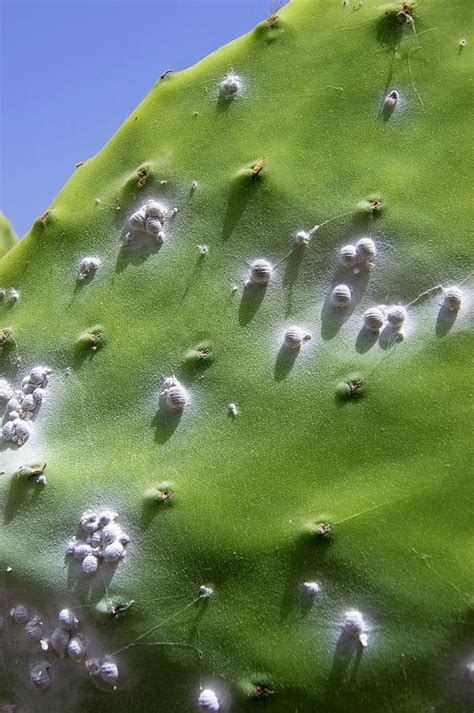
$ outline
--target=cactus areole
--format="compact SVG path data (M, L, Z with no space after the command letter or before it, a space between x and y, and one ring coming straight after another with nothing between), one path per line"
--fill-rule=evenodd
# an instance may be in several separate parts
M471 530L472 458L469 452L473 305L472 244L466 210L470 188L466 167L472 129L469 100L472 53L469 3L465 0L408 2L293 0L249 33L187 70L160 81L100 153L83 163L25 237L0 259L0 394L2 414L0 497L0 709L25 713L191 713L198 710L250 713L260 706L274 713L466 713L473 709L472 564L466 553Z

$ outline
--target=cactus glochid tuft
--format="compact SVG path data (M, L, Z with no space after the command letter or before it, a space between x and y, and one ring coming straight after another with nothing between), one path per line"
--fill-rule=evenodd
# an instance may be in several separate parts
M201 710L249 713L262 704L274 713L423 713L464 713L472 710L472 643L469 639L471 567L464 553L471 531L470 395L474 293L466 166L472 130L469 106L472 57L469 10L466 0L408 2L293 0L282 8L279 2L253 31L191 68L159 82L106 147L76 172L26 236L7 250L0 234L0 525L0 706L41 713L192 713Z

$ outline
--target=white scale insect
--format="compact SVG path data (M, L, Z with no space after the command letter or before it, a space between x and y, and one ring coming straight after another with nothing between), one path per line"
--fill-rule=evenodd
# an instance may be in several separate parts
M99 523L99 519L96 513L88 510L84 512L80 519L80 523L82 527L86 532L91 533L95 532L99 528L100 524Z
M368 644L368 629L362 613L357 610L349 610L344 614L341 627L344 634L358 641L363 648L366 648Z
M331 300L335 307L342 309L347 308L350 304L352 299L352 295L351 290L349 286L345 284L339 284L334 287L331 293Z
M104 526L102 530L102 541L105 545L109 545L119 538L122 533L122 530L118 524L114 521Z
M34 615L27 623L25 626L25 632L28 637L34 641L40 641L43 637L43 623L38 615Z
M342 265L345 267L351 268L355 266L358 261L358 257L356 249L354 245L349 244L344 246L340 250L339 259Z
M173 376L166 379L165 380L160 391L160 397L163 397L167 406L174 411L182 411L188 402L189 398L185 389L177 379Z
M119 678L119 673L117 665L113 661L104 660L100 665L99 674L103 681L110 685L116 690L117 685L116 685Z
M64 608L59 612L58 619L61 626L65 629L71 631L77 628L79 622L72 611L66 608Z
M61 626L58 626L53 632L50 638L50 643L54 650L62 656L64 656L68 646L71 636L69 631L65 629Z
M51 664L48 662L39 662L34 665L31 669L30 674L30 678L32 685L41 690L46 690L51 687L52 682L51 675L50 676Z
M219 89L221 97L225 99L231 99L235 97L240 91L242 87L242 81L240 77L231 71L219 84Z
M321 585L318 583L314 581L304 581L303 586L304 590L309 596L314 597L318 596L321 592Z
M82 561L82 566L81 564L82 569L85 574L94 574L97 570L99 565L99 561L97 557L92 554L88 554Z
M312 338L312 334L296 326L294 326L287 329L284 335L283 340L286 347L296 350L301 348L304 343Z
M207 599L211 598L214 594L214 590L212 587L205 585L201 585L199 589L200 596Z
M461 308L463 296L462 292L458 287L453 286L443 290L443 304L446 309L451 312L458 312Z
M84 641L78 636L73 636L70 640L67 647L67 652L70 657L75 660L80 661L86 655L87 651Z
M359 259L363 262L371 266L376 256L376 247L374 241L368 237L364 237L359 240L356 245L356 252Z
M260 258L253 261L250 266L250 283L257 284L265 285L269 283L272 277L273 271L272 265L268 261Z
M200 694L198 700L199 709L210 712L215 713L220 710L220 704L217 696L215 692L211 689L204 689Z
M390 326L394 330L399 331L406 319L407 315L406 309L400 305L395 305L388 308L386 315L386 319Z
M376 307L373 307L366 310L363 317L364 321L364 325L367 330L374 332L379 332L385 322L385 318L384 314L380 308Z
M308 246L311 240L311 233L307 231L302 230L297 232L295 236L294 241L296 245L304 247Z
M24 605L20 604L10 610L10 615L16 624L26 624L29 619L29 613L28 608Z
M394 111L400 100L400 93L396 90L391 90L386 96L383 103L383 108L385 112L390 113Z
M103 550L102 555L105 561L110 562L115 562L121 559L124 555L124 546L117 540L106 546Z
M83 282L94 276L101 264L100 259L95 257L86 257L82 259L77 277L78 281Z

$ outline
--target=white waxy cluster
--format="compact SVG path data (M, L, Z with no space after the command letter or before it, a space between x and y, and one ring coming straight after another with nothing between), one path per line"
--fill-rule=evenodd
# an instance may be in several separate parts
M106 683L116 689L119 676L119 672L118 667L115 662L106 657L102 661L86 660L85 665L86 669L90 676L94 676L99 678Z
M283 339L285 346L291 349L297 350L301 348L304 343L312 338L312 334L306 331L301 328L296 326L292 326L286 330Z
M155 200L150 199L138 210L132 214L129 220L129 225L132 231L136 233L143 233L155 239L160 244L163 242L166 236L164 229L164 224L168 216L168 209L162 204Z
M407 312L404 306L398 305L394 305L389 307L385 305L378 305L380 306L368 308L363 315L364 327L368 330L375 333L379 332L385 324L389 327L391 332L399 333L407 318Z
M2 430L3 439L21 445L29 438L32 428L32 420L38 411L45 395L45 389L49 381L50 370L44 367L39 366L33 368L28 376L22 380L22 389L13 393L7 402ZM0 384L3 397L7 395L9 387L4 381L2 388Z
M216 712L220 710L220 704L217 696L215 692L211 689L204 689L200 694L198 698L198 704L200 709L205 711Z
M355 245L347 244L340 249L339 258L340 263L345 267L352 270L354 273L358 273L364 267L373 267L377 253L374 241L368 237L362 237Z
M238 94L242 87L242 81L240 77L231 71L220 83L219 86L220 95L225 99L232 99Z
M351 290L349 286L345 284L339 284L334 287L331 293L331 300L334 306L340 309L347 308L350 304L352 300L352 294Z
M188 402L189 398L186 390L176 377L172 376L165 379L160 391L160 398L162 398L168 408L174 411L182 411Z
M18 604L10 610L10 615L14 623L18 625L24 625L24 630L27 637L34 642L39 642L42 650L46 651L48 648L48 642L44 637L43 622L38 614L30 612L28 608L22 604Z
M86 657L87 647L83 635L77 631L79 627L79 621L71 610L64 608L58 614L58 625L53 631L49 640L43 637L43 623L38 615L34 615L26 622L25 631L28 637L34 641L39 642L43 651L47 651L50 647L62 658L68 657L75 661L80 662ZM30 671L30 681L37 689L46 690L51 687L52 681L51 669L52 665L48 662L41 661L34 664ZM17 617L20 609L28 611L24 605L18 605L11 613L14 619L13 611Z
M101 264L100 259L95 257L86 257L82 259L79 269L77 280L83 282L93 277L99 268Z
M349 610L344 614L342 624L342 630L345 635L358 640L362 647L366 647L368 643L367 626L363 616L359 610Z
M267 260L259 258L253 261L250 266L250 284L259 284L264 285L269 283L272 277L273 271L273 267Z
M37 643L44 652L50 650L63 659L67 659L83 665L88 673L99 678L115 690L119 679L119 669L117 664L109 655L97 660L87 659L88 645L79 620L71 609L65 607L58 612L57 624L48 639L44 635L44 624L39 615L32 612L25 604L16 604L10 611L10 616L15 624L24 626L25 635L33 642ZM30 669L30 681L33 686L44 691L50 688L53 682L52 668L54 664L44 661L36 661ZM98 522L103 525L103 529L111 525L116 526L115 520L116 514L109 511L102 511L98 517ZM89 524L96 519L89 517L90 510L84 516L84 523ZM107 539L112 543L116 541L112 536L111 530ZM4 621L0 618L0 631ZM127 541L129 537L123 536Z
M116 521L119 514L106 510L97 513L91 510L86 510L80 518L80 525L85 534L83 538L79 539L75 536L70 540L66 548L66 552L81 562L81 566L84 573L92 575L98 570L101 562L112 563L118 562L125 556L126 548L130 540L129 536L125 533Z
M87 652L87 647L83 637L77 630L79 627L79 620L70 609L64 608L59 612L58 619L59 624L54 630L50 638L50 642L53 649L62 657L68 656L75 661L81 661L85 656Z

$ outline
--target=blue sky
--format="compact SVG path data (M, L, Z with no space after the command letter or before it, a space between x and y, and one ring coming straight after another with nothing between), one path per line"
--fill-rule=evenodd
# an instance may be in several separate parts
M165 68L184 69L213 50L244 33L270 14L272 0L0 0L1 92L1 144L0 207L7 215L20 236L28 231L34 219L43 212L73 171L76 163L96 153L112 135L151 88Z

